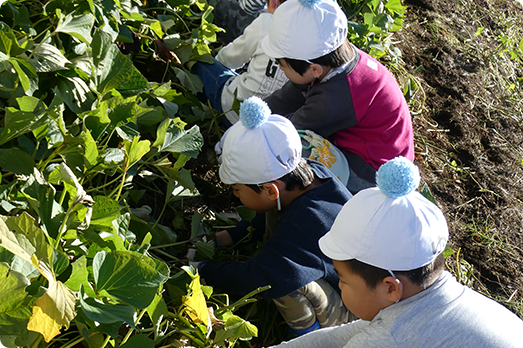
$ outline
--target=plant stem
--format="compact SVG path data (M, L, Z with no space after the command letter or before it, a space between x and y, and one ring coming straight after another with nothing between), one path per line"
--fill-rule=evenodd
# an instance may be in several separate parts
M67 222L70 214L74 206L73 204L68 210L66 215L63 221L61 227L60 225L59 233L56 239L55 244L55 248L58 249L62 236L65 231L67 227Z
M168 203L167 200L166 200L159 215L156 220L152 227L153 231L155 227L156 227L165 211L166 207Z
M74 347L77 343L81 342L86 339L83 336L74 341L62 348L70 348Z
M96 187L85 190L86 192L87 193L102 189L103 188L110 185L120 179L124 174L122 174L120 175L114 179L101 185L101 186Z
M105 347L111 338L111 336L109 335L107 335L106 339L105 339L100 348L105 348Z
M152 250L164 248L173 246L182 245L188 243L189 243L193 240L191 239L183 241L168 244L152 246L148 249L151 250Z
M130 328L126 335L121 342L120 345L121 346L125 344L131 335L134 330L135 329ZM148 308L144 308L140 313L136 320L135 321L135 328L145 313L147 309Z
M33 343L31 347L32 348L37 348L39 345L43 337L41 334Z
M120 184L118 188L117 194L115 200L118 201L120 197L122 191L126 178L126 173L128 169L127 164L127 162L124 167L122 176L123 176ZM111 197L112 195L114 193L111 193Z

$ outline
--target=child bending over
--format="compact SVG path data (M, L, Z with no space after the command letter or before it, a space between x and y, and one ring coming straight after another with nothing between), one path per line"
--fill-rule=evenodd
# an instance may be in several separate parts
M260 295L273 300L293 332L298 335L323 327L337 325L348 321L350 313L344 307L336 289L338 280L332 262L319 251L318 241L328 230L343 205L352 195L326 167L314 161L307 161L301 157L302 145L297 131L289 120L279 115L272 115L266 104L259 98L253 97L241 103L240 120L225 133L222 139L221 165L219 169L219 175L222 182L231 185L234 193L245 206L263 214L274 212L279 215L272 233L257 254L245 262L227 262L221 263L201 262L198 267L207 284L220 288L230 293L246 294L260 287L271 285L270 289ZM234 230L217 232L216 238L220 245L233 245L249 232L239 227Z
M310 347L335 348L363 347L384 348L398 347L409 348L439 348L456 347L465 348L522 347L523 321L503 306L459 283L445 268L445 261L442 254L448 240L447 222L439 208L415 190L419 182L419 171L409 160L399 157L380 167L377 178L378 188L369 188L358 193L344 206L329 232L319 240L320 249L332 259L340 280L339 285L344 303L348 309L361 319L335 328L322 329L278 346L306 348Z
M354 193L364 188L375 186L375 174L380 165L393 158L401 155L413 161L414 155L413 132L410 113L404 96L392 74L380 63L347 41L347 18L336 2L331 0L288 0L275 11L269 33L262 41L262 47L267 55L279 60L280 66L290 81L265 99L272 111L290 119L298 130L311 130L327 139L344 152L349 164L350 174L347 187Z

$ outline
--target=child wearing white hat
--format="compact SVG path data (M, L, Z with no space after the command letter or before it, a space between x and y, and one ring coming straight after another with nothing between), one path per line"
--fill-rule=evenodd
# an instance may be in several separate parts
M419 183L419 172L416 166L404 158L398 157L380 167L377 176L378 188L369 188L358 193L344 206L330 230L319 242L322 252L332 259L340 279L339 285L344 303L360 320L334 328L324 329L279 345L283 347L337 347L382 347L429 348L458 347L463 348L522 347L523 321L503 306L460 284L446 269L443 254L448 238L447 222L439 208L415 190Z
M266 55L261 47L261 41L268 33L271 24L273 12L283 0L268 0L267 13L262 13L247 26L242 34L220 50L216 56L213 64L199 62L195 64L194 71L200 78L204 84L204 92L212 107L218 111L223 112L222 123L226 128L238 121L238 114L232 109L235 98L242 101L252 96L264 98L283 86L288 80L283 71L279 69L276 60ZM245 66L246 70L238 74L236 70Z
M244 205L259 212L259 216L277 210L279 217L272 233L257 254L245 262L227 262L223 263L203 262L198 265L201 275L209 285L220 288L230 293L246 294L260 287L270 285L271 289L260 294L264 298L273 299L294 334L300 335L320 327L332 326L348 321L350 314L343 305L337 289L338 278L330 259L321 253L317 241L327 232L343 205L352 195L323 164L301 158L302 143L297 131L289 120L281 116L272 114L267 105L258 97L251 97L242 103L240 109L240 121L232 126L222 137L221 163L219 175L222 182L231 185L234 193ZM248 234L248 223L231 230L217 232L216 239L220 245L233 245Z
M380 63L347 41L347 17L334 0L288 0L275 11L269 33L262 41L262 48L268 56L278 59L280 66L290 81L265 99L272 111L290 119L298 130L311 130L327 139L345 153L349 164L350 173L348 185L349 190L354 193L363 188L375 186L375 174L380 165L393 158L401 155L413 161L414 155L413 133L411 118L407 103L398 84L390 72Z

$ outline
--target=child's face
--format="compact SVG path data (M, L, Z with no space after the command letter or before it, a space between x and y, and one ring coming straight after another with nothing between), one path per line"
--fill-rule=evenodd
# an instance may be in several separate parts
M233 193L245 206L258 212L266 212L274 208L276 204L275 201L269 199L264 193L264 188L262 188L262 192L258 193L249 187L243 184L232 184Z
M302 75L304 76L301 75L288 65L284 59L279 59L279 65L280 69L284 72L288 79L297 84L308 84L314 80L316 78L313 75L311 67L309 65L309 69Z
M380 284L374 289L369 288L362 277L351 272L346 262L333 260L334 266L340 279L339 284L343 301L346 307L355 315L361 319L366 320L372 320L378 313L382 309L390 305L386 298L386 289L384 294L383 284Z

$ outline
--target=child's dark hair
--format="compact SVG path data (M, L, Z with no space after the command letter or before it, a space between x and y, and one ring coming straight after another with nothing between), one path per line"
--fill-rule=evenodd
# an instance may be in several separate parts
M352 60L355 54L354 50L347 39L346 38L344 42L338 48L331 52L323 56L313 59L309 60L310 62L324 66L332 68L337 68L341 66L345 63ZM310 65L308 61L286 58L281 58L295 71L302 76L308 69Z
M286 184L285 189L287 191L291 191L298 187L299 190L303 190L313 182L314 178L314 174L311 167L304 158L301 158L300 161L295 169L289 173L278 179ZM252 189L257 193L261 193L261 187L257 185L253 184L245 184Z
M429 264L413 270L407 271L391 271L397 276L399 275L407 277L413 284L423 288L427 288L445 267L445 260L442 254L440 254ZM361 277L369 288L373 289L386 277L390 276L390 273L386 270L361 262L355 259L345 261L349 269L349 271Z

